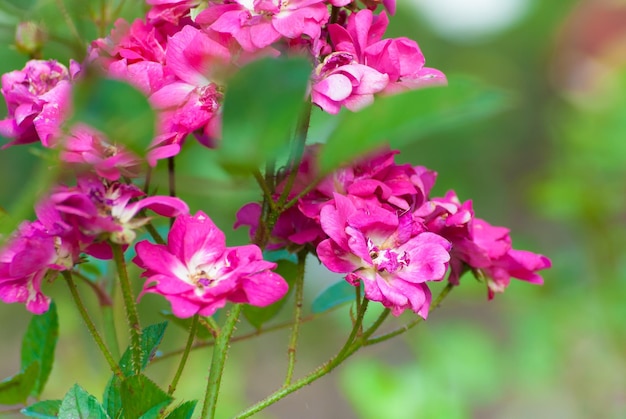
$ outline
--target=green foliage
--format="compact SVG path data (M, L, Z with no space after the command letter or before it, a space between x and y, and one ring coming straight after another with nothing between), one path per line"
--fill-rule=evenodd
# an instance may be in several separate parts
M448 87L434 87L409 91L391 96L377 97L374 103L357 112L351 112L344 109L337 117L336 127L329 136L321 151L320 164L322 173L329 173L339 167L350 163L355 159L389 142L394 149L442 130L447 130L492 114L502 109L505 103L505 95L500 91L488 88L479 83L464 79L452 79Z
M140 156L144 156L154 136L155 123L155 114L144 94L126 82L106 78L94 73L89 73L79 81L72 88L73 96L74 115L71 122L81 122L86 123L106 134L109 141L122 144L131 151Z
M145 369L152 358L161 342L167 326L167 322L160 323L151 325L143 329L142 334L141 348L142 356L142 363L141 370ZM132 359L130 348L127 348L121 358L119 365L124 375L129 376L133 375Z
M191 419L194 410L197 403L197 401L187 401L178 406L167 415L165 419Z
M121 385L121 398L124 417L133 418L142 418L147 419L152 418L156 419L160 411L172 402L173 398L169 396L147 377L141 374L126 378Z
M222 141L218 151L222 165L230 171L247 173L250 169L255 169L267 159L278 155L286 151L296 121L304 108L304 98L312 67L304 58L291 58L287 59L263 58L248 65L236 73L229 81L223 107L223 118Z
M340 280L323 291L313 300L312 307L313 313L318 314L325 312L347 302L354 301L355 297L355 287L351 285L345 280Z
M23 372L27 367L36 362L40 364L39 374L36 383L32 390L31 395L37 398L42 392L53 366L55 349L58 338L58 318L56 304L52 302L48 311L44 314L32 317L22 343L21 352L21 367Z
M89 394L81 387L76 383L66 394L59 408L58 416L61 418L86 419L109 419L109 417L102 406L93 395Z
M29 365L26 369L10 378L0 382L0 404L10 404L25 403L28 397L35 386L39 377L40 363L35 361Z
M60 400L46 400L44 401L37 402L25 408L20 411L24 416L40 419L54 419L58 417L59 411L62 401Z
M266 307L259 307L248 305L243 306L243 313L248 322L256 328L261 329L263 325L275 317L284 305L288 297L292 290L292 287L298 274L298 265L287 260L279 260L275 272L283 277L290 287L287 295L278 301Z

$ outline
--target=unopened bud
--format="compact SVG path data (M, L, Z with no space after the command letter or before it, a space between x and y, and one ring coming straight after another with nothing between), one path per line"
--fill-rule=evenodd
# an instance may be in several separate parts
M18 51L28 55L32 58L38 58L45 42L46 38L46 34L41 26L31 21L19 23L16 29L15 42Z

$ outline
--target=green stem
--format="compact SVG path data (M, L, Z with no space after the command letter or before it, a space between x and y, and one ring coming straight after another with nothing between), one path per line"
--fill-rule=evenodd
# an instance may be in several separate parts
M389 314L390 310L384 310L375 322L361 335L360 339L356 339L359 332L366 309L368 300L364 299L361 304L351 333L345 344L336 355L324 364L306 376L288 386L283 387L266 398L237 415L234 419L242 419L247 418L275 403L283 398L329 373L340 364L362 347L371 345L388 339L403 333L422 321L421 317L402 328L384 335L378 338L368 340L369 336L380 326ZM430 307L429 313L437 308L455 285L447 284Z
M130 347L133 370L135 374L139 374L142 366L142 356L141 347L142 331L138 315L134 296L131 288L131 284L129 279L122 249L120 245L112 242L110 244L113 250L114 258L120 281L120 285L125 306L128 325L130 330Z
M409 323L395 330L374 338L366 340L364 343L364 346L368 346L385 341L406 332L417 325L423 321L423 317L417 317L416 319ZM455 285L448 283L444 289L440 293L430 307L429 312L430 313L436 309L446 297Z
M123 375L121 370L101 337L89 315L83 303L70 271L63 271L62 273L68 284L72 296L81 316L97 345L104 356L110 368L116 376L122 379Z
M145 226L146 229L151 236L155 241L158 244L165 244L165 241L152 224L152 223L148 222Z
M232 308L227 317L226 321L217 338L213 350L213 355L209 375L201 418L208 418L213 419L215 415L218 395L224 368L225 360L228 352L230 340L242 309L242 304L235 304Z
M189 335L185 349L177 370L171 384L169 386L168 391L168 395L172 395L175 391L179 380L181 376L195 338L198 322L199 315L197 313L192 319L192 321L189 332Z
M264 194L265 199L271 210L272 211L278 211L276 204L273 199L272 192L266 182L265 179L258 169L255 169L252 173L259 186L262 190Z
M295 299L294 318L288 350L288 366L284 386L291 384L295 367L296 359L297 345L299 334L299 330L302 320L303 290L305 267L307 252L304 251L298 254L298 269L295 280Z

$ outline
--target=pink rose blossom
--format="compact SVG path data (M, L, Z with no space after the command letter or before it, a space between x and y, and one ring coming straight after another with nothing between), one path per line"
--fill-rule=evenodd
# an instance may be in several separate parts
M391 309L393 315L398 316L407 308L426 319L431 300L431 294L426 282L442 280L445 275L450 257L449 253L450 243L440 236L429 232L416 234L410 213L400 216L396 213L368 203L350 196L335 195L333 203L322 208L321 217L322 227L330 238L321 242L317 248L317 254L322 263L332 272L347 273L346 280L354 286L363 283L366 297L370 300L380 302L386 307Z
M146 271L141 275L147 279L143 292L162 294L171 304L173 313L177 316L184 318L199 314L203 316L210 316L229 301L237 303L246 303L257 306L265 306L280 300L287 292L288 286L284 279L270 270L276 267L275 263L264 261L260 249L254 245L234 247L226 247L224 234L216 227L207 215L200 211L193 216L185 215L177 217L168 236L168 245L156 245L144 240L136 245L137 256L133 261Z
M53 60L46 61L38 60L30 60L22 70L9 72L2 76L2 87L1 91L6 101L8 112L7 118L0 121L0 135L15 139L2 148L12 145L30 143L40 141L46 147L51 147L59 135L61 125L68 113L71 89L70 80L79 70L78 64L72 62L69 70L64 66Z
M50 234L40 222L23 222L16 233L0 251L0 300L6 303L24 303L27 309L35 314L41 314L47 311L51 300L41 292L41 285L45 277L52 281L58 272L71 269L78 260L78 254L77 247L69 241Z
M141 163L140 159L124 149L123 146L110 143L106 140L103 134L85 125L76 125L71 131L70 135L64 139L59 157L61 161L74 165L82 166L87 169L93 169L100 176L111 181L119 180L121 176L133 178L138 176L141 167Z
M137 216L142 209L149 209L164 217L172 217L188 213L188 206L178 198L166 196L153 196L144 198L144 193L134 185L108 181L87 175L79 178L76 187L58 186L47 199L39 203L35 211L40 221L50 230L59 231L63 234L77 234L85 252L95 257L106 259L111 257L110 246L104 241L109 240L122 245L132 243L136 236L134 230L146 224L151 218L144 216Z
M292 39L305 35L313 39L319 38L321 34L321 28L327 21L329 16L327 7L323 4L323 0L292 0L288 1L276 0L232 0L234 1L223 5L209 3L209 7L199 14L196 20L199 24L208 26L214 31L232 35L245 51L253 52L269 46L283 37L287 39Z
M418 220L422 220L427 230L439 234L452 242L452 248L451 273L448 280L454 284L458 284L460 276L468 269L481 271L486 278L488 289L488 296L491 300L496 292L503 292L510 282L511 277L519 279L536 284L543 284L543 278L535 272L551 267L551 261L545 256L512 248L512 242L508 228L493 226L481 219L474 217L471 200L461 203L453 191L449 191L444 198L435 198L416 211L413 216Z

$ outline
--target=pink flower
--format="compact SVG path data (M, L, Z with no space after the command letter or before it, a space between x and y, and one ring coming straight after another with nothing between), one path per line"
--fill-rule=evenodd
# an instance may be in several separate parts
M346 280L356 286L362 281L367 299L380 302L397 316L408 308L426 319L431 300L431 294L426 281L440 281L445 275L450 257L448 252L450 248L449 242L440 236L429 232L417 233L409 213L399 217L396 212L390 211L350 196L335 195L333 203L322 208L321 216L322 228L330 238L321 242L317 248L317 256L330 271L341 273L347 273Z
M146 3L152 6L147 15L147 20L152 24L161 24L168 23L174 26L182 27L183 25L192 23L189 15L191 9L199 5L202 2L199 0L146 0Z
M50 234L41 223L37 222L23 222L17 231L4 248L0 249L0 300L6 303L24 303L27 309L35 314L41 314L47 311L51 300L41 292L41 285L44 279L53 280L57 272L71 269L78 260L78 254L77 247L69 241Z
M510 282L511 277L519 279L536 284L543 284L543 278L535 272L551 267L551 261L545 256L512 248L512 242L508 228L493 226L481 219L474 217L471 200L461 203L453 191L449 191L444 198L435 198L414 213L414 217L423 222L427 230L437 233L452 242L452 248L451 273L448 279L452 284L458 284L460 276L468 269L479 271L485 276L488 287L488 296L491 300L496 292L503 292Z
M173 313L179 317L190 317L197 313L203 316L210 316L229 301L237 303L246 303L257 306L265 306L280 300L287 292L288 286L284 279L270 270L276 267L275 263L264 261L260 249L253 245L226 248L224 234L216 227L207 215L200 211L193 216L185 215L177 217L168 236L168 245L156 245L144 240L136 245L137 256L133 261L146 271L141 275L147 279L143 292L162 294L171 304Z
M70 98L70 79L79 71L78 64L72 62L70 66L71 72L64 66L55 61L30 60L26 65L23 70L13 71L2 76L2 90L8 109L8 115L6 119L0 121L0 135L15 139L3 147L18 144L24 144L40 141L46 147L52 146L60 133L60 128L68 111Z
M212 3L195 19L199 24L208 26L214 31L232 35L245 51L253 52L269 46L281 38L292 39L305 35L313 39L320 38L321 28L327 21L329 17L328 10L322 0L292 0L288 1L274 0L234 0L230 3L221 5Z
M153 145L154 149L149 156L149 160L168 157L171 152L178 152L173 146L179 146L188 134L193 133L205 146L213 146L215 140L219 135L221 125L219 114L223 95L221 87L217 85L213 79L215 74L230 61L230 50L204 32L187 25L178 33L169 39L166 57L168 69L176 76L176 80L163 86L150 96L150 102L154 108L160 111L160 135ZM165 146L170 146L165 150L161 150Z
M105 138L103 134L85 125L78 125L72 128L70 135L63 142L63 149L60 154L61 161L75 165L81 165L89 169L93 169L100 176L108 180L113 181L117 180L122 176L134 178L138 176L140 168L141 162L138 158L127 151L122 146L109 143Z
M111 257L111 252L106 240L121 244L131 244L136 236L135 230L150 221L150 217L137 216L142 209L149 209L162 216L173 217L188 213L188 206L178 198L166 196L154 196L143 198L145 194L134 185L106 181L93 176L83 176L78 179L76 187L58 186L49 197L37 206L36 212L39 219L46 228L52 231L59 231L61 235L77 234L85 252L99 258L107 259Z

